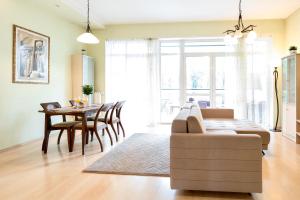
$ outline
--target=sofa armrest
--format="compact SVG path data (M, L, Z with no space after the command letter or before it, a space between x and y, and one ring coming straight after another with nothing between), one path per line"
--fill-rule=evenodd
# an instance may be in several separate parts
M233 119L234 117L234 110L232 109L215 108L203 108L205 109L201 109L201 112L204 119L207 118L222 118Z
M171 189L178 189L197 190L216 191L239 192L262 192L262 144L260 136L256 135L243 135L233 134L229 135L221 134L195 134L173 133L170 138L170 171Z

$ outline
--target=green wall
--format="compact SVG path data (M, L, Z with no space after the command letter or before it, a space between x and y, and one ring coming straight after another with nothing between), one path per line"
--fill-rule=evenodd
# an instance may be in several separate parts
M76 37L83 29L60 17L55 13L50 10L44 9L41 4L36 4L29 0L0 0L0 80L0 149L2 149L29 141L43 136L43 128L44 124L43 115L37 112L41 109L39 105L41 102L54 101L65 103L71 95L71 80L70 55L74 53L80 53L82 46L76 41ZM50 85L30 84L12 84L12 32L13 24L15 24L41 33L50 36L51 40L50 61Z

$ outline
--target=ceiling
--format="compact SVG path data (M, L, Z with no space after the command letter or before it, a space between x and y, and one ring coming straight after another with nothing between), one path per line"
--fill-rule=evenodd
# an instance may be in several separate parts
M91 8L91 19L96 26L100 28L110 24L152 23L172 22L195 21L226 20L235 20L238 16L238 6L239 0L90 0ZM281 19L286 18L292 13L300 7L300 0L243 0L242 5L243 15L244 19ZM64 10L61 14L78 23L84 24L86 13L86 4L87 0L46 0L55 5L56 9L60 9ZM68 12L80 15L75 17L74 14L67 14ZM69 9L73 11L65 12Z

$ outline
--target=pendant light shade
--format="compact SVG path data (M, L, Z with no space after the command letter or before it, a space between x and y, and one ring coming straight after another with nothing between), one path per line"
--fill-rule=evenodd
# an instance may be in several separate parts
M84 33L83 33L77 37L77 41L82 43L93 44L97 44L99 43L99 39L92 34L93 33L86 32Z
M99 39L95 36L92 33L90 25L90 21L89 17L90 11L89 13L90 8L89 4L89 0L87 0L87 26L86 31L87 32L83 33L77 37L77 41L82 43L91 44L97 44L99 43Z

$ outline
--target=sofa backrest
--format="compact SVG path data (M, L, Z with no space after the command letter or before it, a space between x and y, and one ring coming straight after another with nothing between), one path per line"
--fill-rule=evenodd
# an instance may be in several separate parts
M172 133L205 133L206 131L205 124L204 126L203 119L200 108L197 106L191 106L189 107L183 107L175 118L172 123L172 129L171 127Z
M171 129L172 131L172 133L186 133L188 132L187 123L187 118L190 112L190 109L186 109L184 108L182 109L181 109L179 113L175 118L172 123Z
M213 118L232 119L234 119L234 111L233 109L217 108L211 108L207 109L203 108L205 109L201 109L201 112L204 119Z
M203 119L200 108L198 107L192 107L190 110L189 116L187 117L188 133L205 133L206 131L205 124L204 126Z

